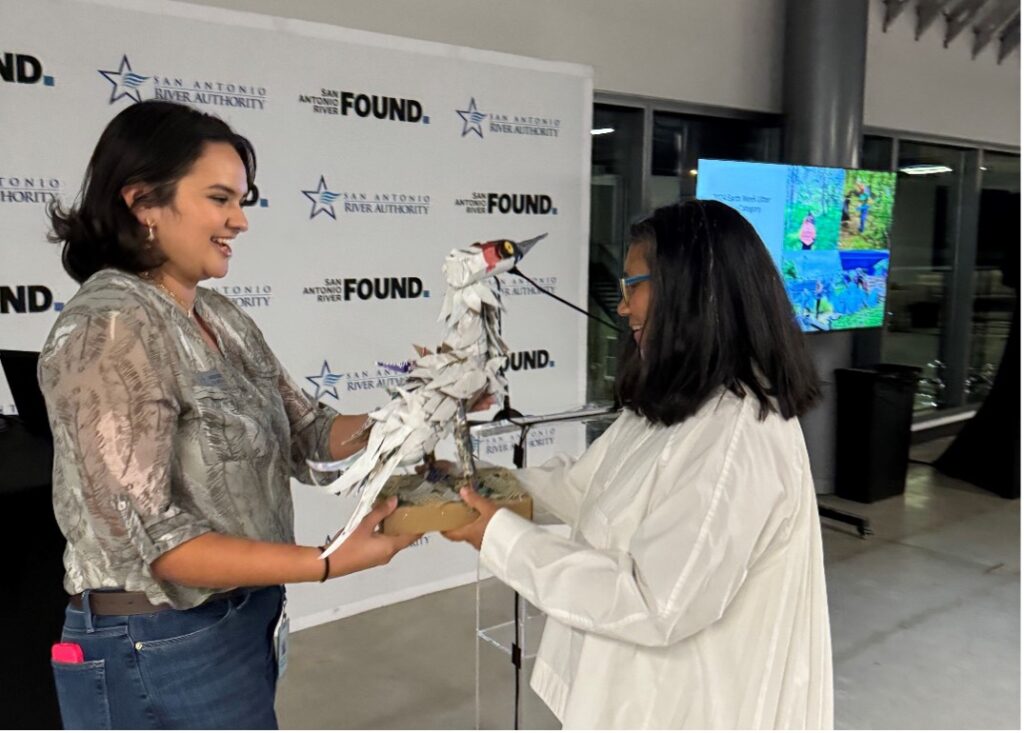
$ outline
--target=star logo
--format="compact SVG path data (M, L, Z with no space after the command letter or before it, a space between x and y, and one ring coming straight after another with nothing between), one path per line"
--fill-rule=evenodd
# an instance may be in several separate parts
M309 218L312 219L320 213L325 213L332 218L336 220L336 215L333 204L341 194L328 190L325 178L322 174L319 179L318 187L314 190L303 190L303 194L313 203Z
M471 132L475 133L481 138L483 138L483 133L481 123L486 117L486 113L480 112L477 108L475 98L471 98L470 104L468 110L456 110L457 114L463 119L463 127L461 136L464 137Z
M142 102L140 86L151 77L140 75L132 71L127 55L123 54L118 71L102 70L97 71L113 86L109 103L112 104L125 96L136 102Z
M315 376L307 376L306 379L316 387L316 391L314 395L314 400L318 401L322 395L328 395L337 400L339 398L337 390L337 386L343 375L331 372L328 362L324 360L320 374Z

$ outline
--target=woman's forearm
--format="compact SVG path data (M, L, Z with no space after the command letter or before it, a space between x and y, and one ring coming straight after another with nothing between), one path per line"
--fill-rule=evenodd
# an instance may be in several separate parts
M332 423L330 437L330 448L332 460L339 460L349 457L365 447L367 438L361 437L353 440L353 437L365 423L367 419L367 414L358 414L354 415L338 415Z
M190 587L215 588L248 587L322 580L326 567L319 548L282 543L267 542L210 532L183 543L157 558L151 565L152 574L159 579ZM381 536L374 543L360 542L358 538L345 544L330 556L330 579L387 563L396 552L408 543L401 537L394 538Z
M185 542L160 556L150 566L155 578L186 586L208 588L227 588L270 585L322 580L328 565L320 556L320 548L283 543L267 542L209 532ZM418 539L419 535L387 535L377 532L376 527L397 507L397 500L393 499L378 505L359 523L346 540L329 558L329 578L333 578L386 564L402 549Z
M318 548L290 544L259 541L210 532L185 542L160 556L151 565L152 574L159 579L190 587L225 588L272 585L321 580L325 566Z

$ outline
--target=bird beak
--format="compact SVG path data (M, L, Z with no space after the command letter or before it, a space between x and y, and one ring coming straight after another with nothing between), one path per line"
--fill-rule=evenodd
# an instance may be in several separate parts
M533 247L547 236L547 232L531 239L516 243L516 262L526 256Z

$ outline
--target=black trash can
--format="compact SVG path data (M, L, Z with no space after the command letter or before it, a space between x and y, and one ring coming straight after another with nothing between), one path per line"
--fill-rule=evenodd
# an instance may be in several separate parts
M865 369L835 369L837 396L836 420L835 494L841 498L867 503L904 493L910 443L914 396L921 371L918 367L896 364L879 364Z

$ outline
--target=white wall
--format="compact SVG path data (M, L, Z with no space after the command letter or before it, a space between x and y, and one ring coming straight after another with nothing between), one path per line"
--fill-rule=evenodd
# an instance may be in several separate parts
M924 132L938 135L1012 145L1020 145L1020 50L1016 50L1000 64L996 64L998 39L994 40L976 59L970 59L973 35L969 27L946 48L942 47L946 24L940 17L918 41L914 40L916 17L913 7L908 7L886 32L882 32L883 5L880 0L871 0L865 97L865 124L876 127Z
M594 66L595 89L754 110L775 111L780 110L784 0L288 0L187 0L209 5L286 16L390 34Z
M299 18L391 34L594 66L597 91L615 92L758 111L781 112L785 0L289 0L187 0L203 4ZM1020 145L1020 56L1017 50L999 66L991 46L976 61L970 58L971 33L968 29L947 49L942 46L944 23L938 20L920 42L913 41L915 10L909 6L887 34L882 31L883 0L872 0L866 76L865 125L1013 145Z

